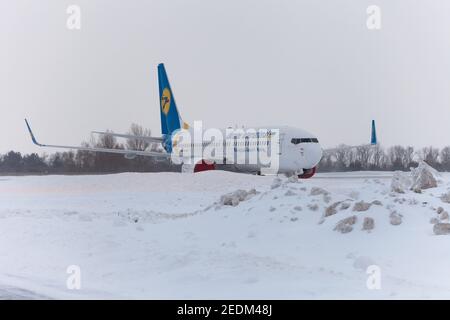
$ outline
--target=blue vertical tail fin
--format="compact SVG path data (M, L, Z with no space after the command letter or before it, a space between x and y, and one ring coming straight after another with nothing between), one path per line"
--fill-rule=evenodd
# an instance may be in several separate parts
M171 135L175 131L181 128L187 129L188 125L183 122L179 114L175 100L167 75L164 65L162 63L158 65L158 76L159 88L160 106L161 130L163 135Z
M375 124L375 120L372 120L371 133L371 140L370 144L372 145L376 145L377 143L377 138Z

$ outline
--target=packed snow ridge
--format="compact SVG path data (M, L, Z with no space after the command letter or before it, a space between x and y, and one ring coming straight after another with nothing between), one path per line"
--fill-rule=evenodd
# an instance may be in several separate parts
M431 205L436 198L440 198L442 202L450 203L450 191L436 197L433 193L423 194L424 190L436 188L443 183L441 176L436 170L424 162L420 162L417 168L411 168L410 172L394 172L390 184L390 189L386 188L378 179L370 180L366 179L364 183L381 186L370 193L363 193L353 190L347 194L338 193L334 194L322 187L307 187L308 183L299 180L295 177L284 179L277 177L273 179L270 189L262 192L259 197L253 197L261 192L254 189L247 190L238 190L222 195L218 205L213 208L216 210L220 209L220 205L236 207L245 201L247 211L254 210L261 214L265 212L272 213L269 219L274 220L296 222L303 215L302 211L317 212L323 211L321 215L314 213L318 225L332 226L332 230L345 234L351 232L360 224L359 230L370 232L375 228L377 220L387 220L391 226L397 226L403 223L404 212L411 211L410 207L414 206L429 207L430 211L430 223L435 226L432 229L436 235L450 234L449 214L441 206L435 207ZM237 213L243 208L236 208ZM429 200L430 195L433 200Z
M299 180L294 177L255 176L219 171L194 174L160 173L133 173L92 176L1 177L0 185L0 298L109 298L236 299L401 298L450 298L449 251L450 174L438 172L424 163L408 172L355 172L318 174L311 179ZM81 271L81 290L67 290L67 268L72 265L79 266ZM380 268L382 277L380 290L370 290L367 286L368 268L375 265Z

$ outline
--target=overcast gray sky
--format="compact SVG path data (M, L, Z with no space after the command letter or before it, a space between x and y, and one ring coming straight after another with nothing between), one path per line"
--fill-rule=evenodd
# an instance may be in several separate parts
M28 117L38 138L46 143L78 144L88 139L91 130L111 129L117 132L125 132L133 121L152 129L154 135L160 135L158 95L156 65L161 62L165 63L181 115L185 121L203 120L206 126L223 127L236 124L256 125L283 124L303 128L316 134L326 148L341 143L356 144L369 142L371 118L377 119L379 140L384 145L442 146L450 143L450 2L446 0L437 1L295 0L157 0L149 1L83 0L0 0L0 153L12 149L24 152L43 152L32 145L23 122L24 117ZM366 8L373 3L381 8L381 30L371 31L366 28ZM67 8L71 3L81 7L81 31L71 31L66 28Z

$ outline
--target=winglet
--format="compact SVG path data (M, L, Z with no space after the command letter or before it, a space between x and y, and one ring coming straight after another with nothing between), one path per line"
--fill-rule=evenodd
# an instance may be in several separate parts
M37 142L37 141L35 137L27 120L28 119L24 119L26 124L32 140L34 144L38 145L39 146L44 146Z
M372 145L376 145L377 144L377 140L375 124L375 120L372 120L371 136L371 140L370 144Z

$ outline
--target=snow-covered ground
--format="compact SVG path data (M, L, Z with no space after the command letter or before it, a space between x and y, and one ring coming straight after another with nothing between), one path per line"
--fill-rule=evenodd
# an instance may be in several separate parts
M442 174L438 187L425 190L421 194L410 191L400 194L390 192L392 172L365 172L320 174L309 180L291 181L286 178L264 177L216 171L194 174L159 173L86 176L0 177L0 298L88 298L215 299L229 298L256 299L289 299L354 298L359 299L450 298L450 235L435 235L430 219L438 217L437 210L450 211L450 205L439 198L450 188L450 175ZM234 206L220 204L221 196L238 189L253 190L248 198ZM67 289L67 267L75 264L81 268L81 290ZM372 290L367 287L369 265L378 265L381 276L381 290ZM345 233L333 230L340 220L356 216L356 223L343 229ZM372 230L362 230L366 216L372 218L375 226ZM366 211L353 211L355 203L359 204Z

